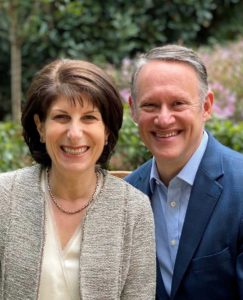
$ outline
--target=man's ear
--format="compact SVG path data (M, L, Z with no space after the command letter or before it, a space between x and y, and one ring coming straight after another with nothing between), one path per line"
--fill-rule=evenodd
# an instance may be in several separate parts
M214 97L214 95L212 91L208 91L208 92L203 104L203 108L204 114L203 112L204 120L206 121L211 118L213 109Z
M129 103L131 115L134 122L137 123L137 111L135 105L135 103L131 96L129 96L128 103Z
M43 144L45 141L45 136L43 127L43 123L41 122L38 114L35 114L34 116L34 120L37 130L39 132L40 138L40 140Z

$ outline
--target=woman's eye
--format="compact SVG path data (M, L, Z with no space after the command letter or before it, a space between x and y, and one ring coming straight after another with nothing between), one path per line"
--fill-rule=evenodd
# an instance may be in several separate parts
M152 107L156 105L152 103L145 103L141 105L143 106L141 107Z
M54 116L54 119L60 121L64 121L69 120L69 116L64 114L62 114Z
M86 115L82 118L84 118L84 120L90 121L94 120L97 120L97 117L94 115Z

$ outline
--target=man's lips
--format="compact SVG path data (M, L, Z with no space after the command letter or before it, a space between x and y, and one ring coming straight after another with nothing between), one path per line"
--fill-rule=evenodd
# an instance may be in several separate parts
M176 131L165 131L167 132L155 131L154 130L153 135L158 138L168 138L176 136L181 132L178 130L174 130Z

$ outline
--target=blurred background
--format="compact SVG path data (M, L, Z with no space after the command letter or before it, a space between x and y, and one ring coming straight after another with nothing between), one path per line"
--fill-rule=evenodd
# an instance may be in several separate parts
M153 47L171 43L176 43L190 47L198 51L208 69L210 86L215 94L214 116L207 125L208 129L224 144L243 153L243 72L243 0L102 0L0 0L0 172L15 169L32 163L26 147L23 142L21 130L19 123L21 112L21 107L25 100L26 91L35 72L47 63L56 58L71 58L88 60L97 64L106 70L114 79L118 86L124 102L124 121L117 146L111 159L108 167L113 170L132 170L149 158L150 154L139 139L137 128L131 119L127 102L130 91L129 84L134 58L141 53L146 51Z

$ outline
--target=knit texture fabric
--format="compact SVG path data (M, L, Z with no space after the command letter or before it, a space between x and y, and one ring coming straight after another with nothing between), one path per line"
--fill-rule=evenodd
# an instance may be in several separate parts
M155 296L155 250L153 217L148 197L121 179L115 177L104 171L104 184L99 194L89 207L84 223L80 257L80 300L87 300L152 300ZM41 168L38 164L30 167L11 172L0 174L0 286L0 300L37 300L41 270L41 264L45 240L45 208L44 195L40 188Z

